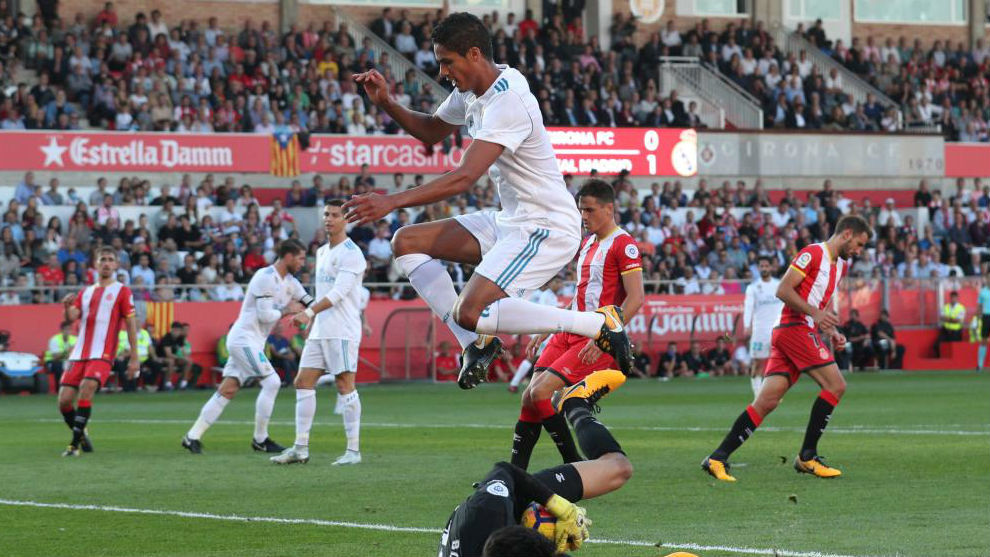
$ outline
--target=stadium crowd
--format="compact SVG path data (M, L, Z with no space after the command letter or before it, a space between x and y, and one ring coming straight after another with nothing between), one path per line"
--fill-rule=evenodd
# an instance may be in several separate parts
M258 24L248 17L239 30L221 29L215 16L204 23L189 19L170 26L157 10L137 14L131 23L120 21L110 1L92 22L75 13L71 20L58 14L14 15L5 2L0 2L0 129L77 129L89 126L120 130L211 132L399 134L399 127L370 103L351 79L352 73L378 68L402 104L430 112L433 92L422 89L412 75L392 75L386 53L377 58L369 39L357 45L345 22L337 29L329 22L294 27L280 36L267 20ZM863 103L854 103L837 71L821 76L805 52L784 56L761 22L740 21L715 31L705 19L688 29L679 29L673 20L641 44L635 44L636 19L616 12L607 46L583 28L581 11L569 8L551 13L538 23L529 11L518 22L516 14L487 13L483 19L493 33L494 60L518 68L529 80L548 125L579 126L703 126L695 102L684 103L675 91L662 97L656 79L660 56L694 56L732 80L763 103L766 127L825 130L888 131L939 123L949 140L984 141L988 140L990 51L981 41L972 50L946 39L924 46L920 38L877 46L872 38L855 38L850 46L828 39L820 22L798 32L902 105L903 120L871 96ZM369 27L427 74L437 71L429 36L442 11L426 12L415 21L406 10L387 8ZM38 72L36 83L17 79L20 67Z
M304 207L377 189L391 190L418 187L424 177L374 176L365 171L355 176L342 176L329 186L322 175L313 176L307 188L297 179L264 217L250 185L237 185L233 176L217 179L210 175L197 184L184 174L176 186L155 186L143 177L123 178L112 190L104 177L97 180L97 187L84 200L71 188L64 192L54 176L44 188L29 171L17 186L0 223L0 286L41 287L2 291L0 304L17 304L52 301L94 279L92 251L106 244L118 250L122 280L132 285L138 298L148 301L189 300L238 300L252 273L273 260L276 243L292 236L309 245L311 258L324 240L322 228L311 238L299 238L294 217L286 208ZM954 192L945 195L922 180L914 197L915 207L928 207L929 223L920 234L913 215L897 211L892 198L876 208L867 197L861 202L851 200L825 180L821 190L798 194L789 190L774 204L759 179L749 185L744 179L711 187L703 178L689 191L678 181L655 182L649 190L638 191L626 175L612 180L617 193L617 220L638 242L644 261L648 293L739 293L753 276L757 257L769 256L780 270L805 245L826 239L840 216L850 213L863 214L878 232L867 251L851 266L851 280L912 279L979 275L986 269L990 236L990 185L958 178ZM499 206L491 181L476 184L468 193L418 210L399 210L376 224L352 228L350 235L367 254L369 282L386 282L399 279L392 267L391 237L399 227ZM72 205L76 208L68 222L44 217L45 206ZM458 286L472 273L469 266L450 265ZM119 207L146 207L136 219L121 219ZM413 296L410 288L377 295ZM574 193L580 182L568 174L567 185ZM310 284L312 261L300 278ZM566 269L563 279L573 279L573 269Z

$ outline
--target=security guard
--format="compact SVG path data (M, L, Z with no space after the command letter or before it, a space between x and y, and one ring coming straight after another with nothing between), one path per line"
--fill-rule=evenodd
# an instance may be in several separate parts
M126 331L120 331L119 335L117 355L114 364L114 370L117 374L118 382L124 391L131 392L136 391L138 378L127 380L125 373L129 356L129 347L126 342ZM143 373L147 373L150 362L149 361L153 344L151 336L146 327L138 330L137 346L139 359Z
M941 314L941 328L936 349L936 357L941 357L940 343L944 342L953 342L962 340L962 331L965 321L966 313L966 309L959 301L959 296L957 291L950 292L950 302L944 305Z
M55 384L58 385L62 374L64 371L64 365L68 357L77 341L77 337L71 334L72 327L72 323L67 321L63 321L60 326L60 332L50 338L44 356L45 367L47 372L55 377Z

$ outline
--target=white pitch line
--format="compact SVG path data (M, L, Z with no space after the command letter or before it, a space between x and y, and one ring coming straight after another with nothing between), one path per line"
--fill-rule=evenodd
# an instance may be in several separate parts
M834 434L930 435L947 436L990 436L990 431L931 429L916 428L912 429L889 428L874 426L829 427L828 432ZM473 423L439 424L373 422L362 422L361 427L404 429L494 429L501 430L509 427L504 424L479 424ZM724 432L726 428L685 426L636 426L608 425L609 429L621 431L696 432ZM99 419L94 423L129 424L191 424L193 420L165 419ZM806 428L769 426L758 428L762 432L794 432L803 433ZM240 420L220 420L212 425L254 425L254 421ZM33 421L48 423L63 423L62 419L42 418ZM269 425L294 426L294 421L271 421ZM340 422L316 422L315 425L334 425Z
M204 519L234 522L245 522L324 526L395 532L441 534L441 528L415 527L407 527L384 524L373 524L315 519L247 516L230 514L226 515L198 512L135 508L114 506L53 503L20 500L0 499L0 505L37 508L110 512ZM859 556L777 549L765 549L716 545L705 545L693 543L672 543L666 542L658 545L665 548L704 551L720 551L738 554L789 557L865 557ZM589 543L626 546L657 547L657 543L634 540L593 539Z

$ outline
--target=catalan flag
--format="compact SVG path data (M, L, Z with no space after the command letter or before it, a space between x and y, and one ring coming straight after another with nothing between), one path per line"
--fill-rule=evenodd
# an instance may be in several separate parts
M299 143L297 136L290 131L273 133L271 144L271 174L275 176L284 177L293 177L300 174L299 165L299 154L300 150Z
M147 322L153 325L152 335L156 340L161 338L170 331L171 324L174 320L175 306L174 302L147 302Z

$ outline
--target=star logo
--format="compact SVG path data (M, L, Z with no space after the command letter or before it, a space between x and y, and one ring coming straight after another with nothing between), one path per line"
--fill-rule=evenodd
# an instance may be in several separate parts
M52 137L48 145L40 147L45 156L43 166L47 167L53 164L56 164L61 167L64 167L64 163L62 157L64 153L68 148L59 145L56 138Z

